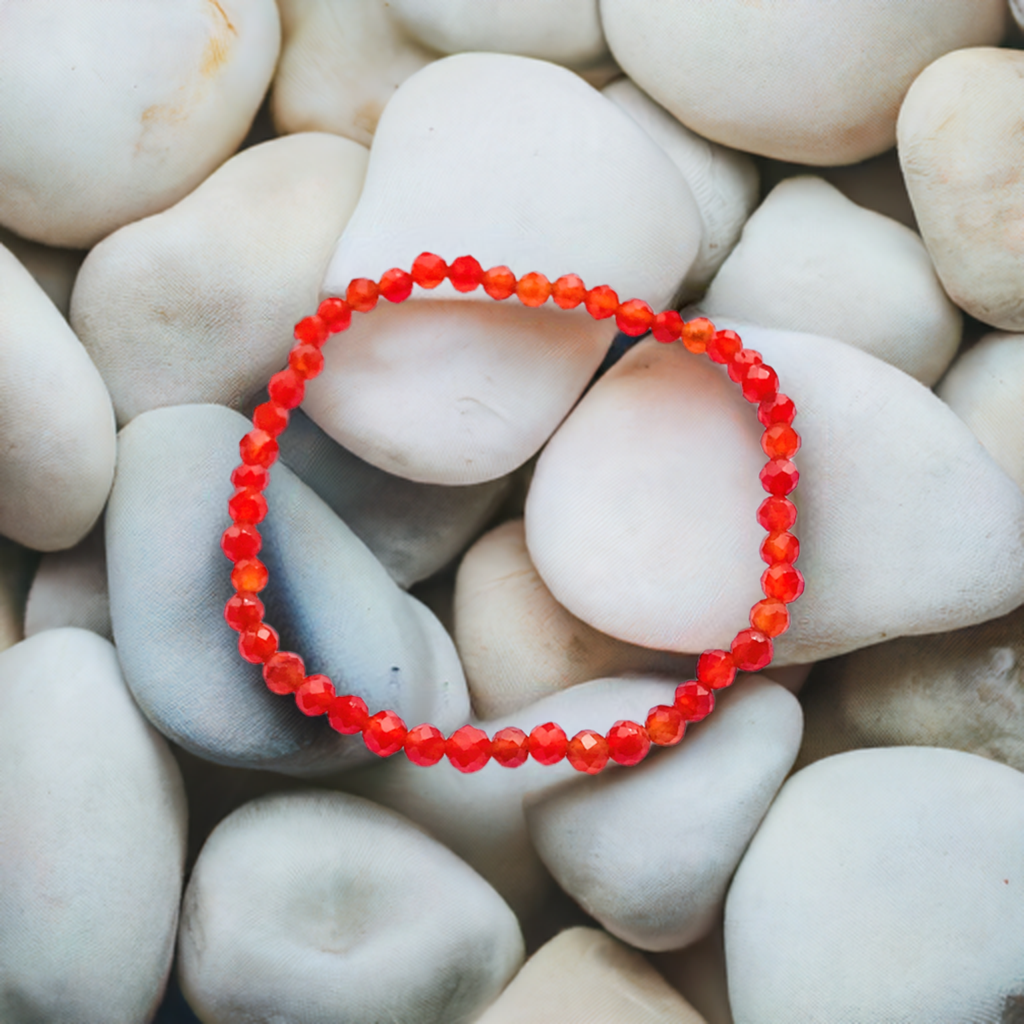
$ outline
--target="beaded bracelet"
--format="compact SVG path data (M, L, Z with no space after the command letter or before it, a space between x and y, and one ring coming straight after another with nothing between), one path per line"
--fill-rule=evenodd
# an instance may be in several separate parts
M361 733L367 748L383 758L404 750L410 762L427 767L445 758L462 773L480 770L490 759L507 768L521 766L529 757L546 766L567 758L576 770L591 774L601 771L610 759L623 766L640 763L653 745L668 746L680 742L687 723L700 721L714 709L714 692L732 683L737 671L760 671L771 662L774 638L789 628L788 605L803 593L803 577L795 567L800 543L790 531L798 511L788 497L800 477L791 459L801 445L793 426L795 403L780 391L777 374L731 330L717 331L706 317L686 322L672 309L655 314L650 304L636 298L622 302L607 284L588 289L576 274L564 275L552 283L541 273L529 273L518 279L506 265L485 270L473 256L460 257L448 265L438 255L422 253L408 272L393 267L377 282L362 277L350 281L344 297L325 298L315 314L297 323L287 368L273 375L268 386L269 400L254 409L253 428L240 442L241 464L230 475L236 490L227 504L232 523L223 534L220 546L233 565L231 579L235 592L224 609L225 621L239 633L239 653L248 662L261 665L266 686L277 695L293 694L300 710L308 716L327 715L331 727L343 735ZM550 298L562 310L582 306L596 320L614 317L619 330L635 338L649 331L661 343L680 341L691 353L706 355L725 368L748 402L754 403L764 430L760 443L769 460L759 473L768 496L757 509L757 521L768 533L759 550L768 567L760 578L764 597L750 609L750 627L737 633L728 650L706 650L699 656L695 678L678 685L673 704L652 707L644 723L618 720L605 735L586 728L571 738L553 721L534 727L529 734L516 727L501 728L493 737L468 723L447 737L429 722L409 728L394 711L385 709L371 715L365 701L356 695L338 695L326 674L308 674L299 654L279 650L279 634L263 620L264 607L258 595L268 583L268 569L257 557L263 541L256 527L269 511L264 493L291 410L302 402L306 383L324 369L322 347L329 336L350 327L353 311L368 314L382 297L393 304L407 300L415 285L430 290L446 279L463 294L481 287L494 300L516 297L527 307L540 307Z

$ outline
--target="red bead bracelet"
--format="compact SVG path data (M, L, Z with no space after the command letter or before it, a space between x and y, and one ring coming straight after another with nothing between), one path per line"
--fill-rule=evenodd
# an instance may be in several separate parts
M760 671L772 661L773 639L789 627L788 605L803 593L803 577L795 567L800 543L790 531L798 512L789 497L800 477L792 461L801 443L792 423L796 411L792 400L780 392L777 374L731 330L718 330L704 317L685 322L675 310L655 313L649 304L636 298L622 302L607 284L588 289L573 273L551 282L541 273L529 273L518 279L505 265L485 270L473 256L458 257L449 265L437 255L422 253L410 270L390 269L378 281L354 278L343 297L325 298L315 314L297 323L287 368L273 375L268 386L268 400L254 409L253 428L240 442L241 463L230 476L236 490L227 504L232 523L222 535L221 548L233 564L231 580L236 592L225 605L225 620L239 635L238 648L245 661L263 665L263 678L272 693L293 694L300 710L308 716L327 715L331 727L343 734L361 733L367 748L384 758L403 750L410 761L422 766L437 764L444 756L461 772L479 771L491 758L504 767L517 767L530 758L548 766L567 758L575 769L594 775L611 760L624 766L640 763L653 745L670 746L681 741L687 723L700 721L714 709L714 691L732 684L737 671ZM737 633L728 650L705 650L698 659L696 678L678 685L673 704L652 707L644 724L620 719L606 734L587 729L570 738L553 721L537 726L528 734L516 727L502 728L492 736L468 723L447 736L427 722L410 728L392 709L371 714L362 697L337 694L326 674L307 675L302 656L279 649L279 634L263 620L264 607L258 595L268 583L268 569L257 557L263 541L257 527L269 511L264 493L291 411L303 401L306 380L314 378L324 369L322 347L329 336L349 328L353 312L371 313L381 297L394 304L408 299L415 285L432 290L447 278L459 293L481 288L496 301L516 296L525 306L539 307L550 299L563 310L583 306L594 319L614 318L620 331L635 337L650 331L660 343L680 341L692 353L703 354L724 367L747 401L755 404L764 430L760 443L769 460L759 473L767 497L757 509L757 521L768 533L759 550L768 567L760 578L764 597L750 609L750 627Z

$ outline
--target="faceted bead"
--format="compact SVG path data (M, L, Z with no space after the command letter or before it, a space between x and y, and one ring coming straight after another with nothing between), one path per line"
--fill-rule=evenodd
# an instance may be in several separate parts
M547 765L553 764L563 759L566 753L568 742L565 732L552 721L534 728L529 735L529 752L539 763Z
M279 453L279 448L277 440L265 431L254 429L245 435L240 442L239 447L241 461L245 464L259 465L268 469L277 458Z
M560 277L553 283L551 295L555 303L562 309L572 309L578 307L586 298L587 290L581 278L575 274L568 274Z
M743 396L748 402L755 403L771 400L778 392L779 381L776 373L772 367L764 364L758 364L748 368L740 380Z
M637 723L629 720L621 720L614 723L607 735L606 740L610 758L620 764L630 766L637 764L645 758L651 746L651 740L645 728Z
M294 347L289 354L289 366L295 371L297 375L307 380L312 379L319 375L324 367L324 356L319 347L309 344L301 344Z
M800 546L798 538L789 532L783 531L769 534L762 542L760 549L760 553L762 560L769 564L780 562L794 563L799 557Z
M349 306L356 312L367 313L374 309L377 304L379 295L379 287L376 282L367 278L356 278L351 281L346 292L346 300Z
M748 629L739 632L731 643L731 651L736 666L740 671L754 672L764 668L770 663L773 653L773 646L769 637L755 629Z
M609 285L601 285L587 291L585 301L585 307L588 313L595 319L606 319L615 315L619 305L618 294Z
M775 637L780 635L788 629L790 622L789 612L785 604L777 599L767 598L756 603L752 608L750 614L750 622L752 627L770 637Z
M379 294L389 302L398 303L405 301L411 294L414 282L412 276L407 272L399 268L391 268L382 275L378 286Z
M795 455L800 448L801 440L796 431L788 424L774 424L763 432L761 439L761 446L766 455L772 459L784 458L788 459Z
M538 307L544 304L551 294L551 286L547 278L542 274L535 272L531 272L520 278L516 286L516 293L521 302L528 307Z
M279 640L277 632L271 627L265 623L261 622L239 633L238 647L241 657L251 663L263 663L277 651Z
M783 496L792 492L797 485L799 478L799 473L795 465L789 459L775 459L768 462L762 469L759 475L763 488L771 494L778 496Z
M268 386L268 394L270 399L286 409L292 409L301 404L304 396L305 381L290 367L288 369L278 372L271 377Z
M296 703L300 711L307 716L319 716L327 713L336 695L334 686L328 676L321 674L314 674L306 677L295 692Z
M238 489L251 488L260 491L264 490L269 483L269 472L266 467L241 464L233 470L230 479L232 484Z
M295 339L300 342L310 344L319 347L323 345L328 336L328 330L326 322L318 315L302 318L295 326L293 334Z
M305 679L305 667L303 659L297 653L282 651L278 651L265 662L263 669L263 677L268 689L277 694L282 695L293 693L302 685Z
M234 522L239 523L243 522L255 524L261 522L266 516L268 509L267 502L262 492L250 487L237 489L228 502L228 512Z
M719 689L729 685L735 680L736 670L731 654L722 650L707 650L699 656L697 668L697 680L710 689Z
M675 693L675 705L682 714L686 722L695 722L703 720L714 709L714 692L697 681L687 681L677 686Z
M362 698L354 695L343 695L335 697L328 710L329 725L337 732L348 735L362 732L365 728L369 718L367 705Z
M774 398L761 402L758 408L758 419L766 428L778 423L791 424L795 416L795 405L789 397L782 393L778 393Z
M743 346L739 335L731 330L721 330L716 332L707 344L706 351L711 360L720 364L728 364L741 350Z
M259 552L262 546L262 538L256 527L249 522L241 522L227 528L222 535L221 542L221 548L226 557L233 562L255 557Z
M492 298L500 301L508 298L515 293L517 282L515 276L507 266L502 265L488 269L482 276L482 284L485 292Z
M661 746L669 746L678 743L684 736L686 721L682 712L676 706L658 705L651 709L646 719L646 728L652 743Z
M451 263L448 276L454 288L458 291L464 293L475 290L482 282L484 271L479 262L472 256L460 256Z
M687 350L695 354L703 354L706 350L708 344L715 335L716 330L711 321L704 317L700 317L684 323L681 334L681 339Z
M727 366L728 375L732 381L739 383L750 368L762 363L762 355L757 350L742 348Z
M576 770L589 774L595 774L601 771L607 764L609 757L609 745L607 740L600 734L592 730L582 730L574 736L568 745L567 752L568 760Z
M654 311L648 303L639 299L632 299L620 304L616 311L616 325L620 331L631 337L637 337L650 330L654 320Z
M774 563L762 574L761 581L762 590L766 597L775 598L787 604L796 600L804 591L804 580L802 574L789 563Z
M448 272L447 264L439 256L429 253L422 253L414 261L411 268L411 275L416 284L424 288L431 289L435 288L445 280Z
M383 710L368 718L363 731L364 742L370 751L382 757L391 756L403 747L407 731L404 721L391 710Z
M770 532L776 532L788 530L795 524L797 517L797 507L788 498L774 495L766 498L759 507L757 513L757 522L766 530Z
M324 322L331 334L347 330L351 323L351 309L345 301L339 297L329 297L321 302L317 314Z
M265 611L263 603L253 592L240 592L233 595L227 602L224 609L224 617L229 627L237 632L242 632L254 626L261 621Z
M433 725L425 723L416 726L407 733L404 743L404 747L407 758L414 763L421 766L430 766L438 763L445 754L446 742L443 733Z
M267 568L259 559L244 559L236 563L231 574L231 581L235 591L246 591L256 593L264 589L267 584L269 576Z
M683 329L683 322L679 313L674 310L666 310L657 314L652 325L652 333L655 339L662 343L669 343L677 340L681 337Z
M287 409L273 401L269 401L260 404L255 407L252 418L254 426L258 429L262 430L274 437L279 436L287 427L289 420L289 414Z
M504 767L511 768L517 767L525 763L529 755L529 739L524 731L515 727L507 727L498 731L492 739L492 757L496 762Z
M491 757L491 743L487 733L471 725L465 725L452 734L447 740L445 752L451 764L461 772L469 773L481 770Z

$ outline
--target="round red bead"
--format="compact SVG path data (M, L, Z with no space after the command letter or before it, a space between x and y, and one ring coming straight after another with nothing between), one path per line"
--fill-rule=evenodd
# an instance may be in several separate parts
M328 676L321 674L314 674L306 677L295 692L296 703L300 711L308 716L319 716L327 713L336 695L334 686Z
M305 668L303 659L297 654L291 652L279 651L274 654L264 663L263 672L263 677L268 689L277 694L282 695L293 693L301 686L305 679Z
M256 625L261 621L265 611L264 605L254 592L237 592L227 601L224 610L224 617L229 627L237 632L244 631Z
M507 727L498 731L493 738L491 745L492 758L500 765L510 768L517 767L525 763L529 755L529 738L523 730L515 727Z
M287 427L289 419L289 411L275 402L269 401L257 405L253 412L253 423L255 427L275 437L282 433Z
M767 598L758 602L751 608L750 621L752 627L770 637L774 637L780 635L788 629L790 622L790 616L785 603L773 598Z
M606 740L610 758L620 764L630 766L637 764L646 757L651 745L651 740L646 729L637 723L629 720L621 720L614 723L607 735Z
M716 332L707 344L706 349L707 354L712 361L721 364L728 364L742 349L742 342L738 334L731 330L721 330Z
M241 632L238 641L238 648L242 658L251 663L263 663L277 651L279 640L277 632L267 624L261 622Z
M484 271L479 262L473 257L468 255L457 258L450 264L448 277L454 288L460 292L465 293L475 290L482 283Z
M774 495L766 498L759 507L757 513L757 521L765 529L771 532L777 532L790 529L795 523L797 518L797 507L788 498Z
M652 743L661 746L668 746L676 744L683 738L686 722L682 712L676 706L658 705L651 709L646 719L646 728Z
M698 660L697 671L697 680L710 689L719 689L730 685L735 678L736 670L732 655L728 652L721 650L708 650L701 654Z
M251 487L259 491L264 490L269 483L269 471L266 467L241 464L234 469L230 478L233 485L237 488L242 489Z
M226 557L233 562L254 557L258 554L262 546L262 538L256 527L249 522L241 522L227 528L222 535L221 542L221 548Z
M789 532L774 532L764 539L760 548L761 559L770 564L781 562L795 563L799 556L800 546L798 538Z
M552 285L551 298L561 309L572 309L578 307L585 299L587 290L581 278L573 273L559 277Z
M762 449L769 458L791 458L800 448L801 440L796 431L789 424L776 423L766 429L762 434L761 443Z
M616 311L616 324L619 330L629 336L636 337L641 335L650 330L653 323L655 314L650 305L641 299L631 299L619 305Z
M501 301L506 299L515 293L517 282L515 276L507 266L502 265L488 269L482 276L482 284L485 291L491 298Z
M585 299L585 307L588 313L595 319L606 319L615 315L619 305L618 294L609 285L601 285L587 291Z
M792 492L797 485L799 478L799 473L795 465L789 459L775 459L768 462L762 469L759 475L762 485L766 491L777 496L783 496Z
M352 310L362 313L367 313L373 310L377 304L379 295L379 285L374 281L367 278L356 278L351 281L346 291L346 301Z
M704 317L700 317L684 323L681 334L681 339L685 348L692 353L700 355L706 352L707 346L715 335L715 328L711 321Z
M738 633L731 645L731 652L737 668L742 671L752 672L757 671L767 666L772 659L773 647L771 639L757 629L747 629Z
M779 392L774 398L764 401L759 404L757 415L759 420L766 428L778 423L791 424L796 414L795 403L787 396Z
M576 734L568 744L567 757L570 763L576 770L589 774L595 774L601 771L607 764L609 757L609 745L604 736L592 730L582 730Z
M317 347L322 346L328 336L327 324L318 314L301 320L294 327L294 338L300 342L311 344Z
M447 740L445 752L451 764L461 772L468 773L477 771L484 767L491 755L491 744L486 732L470 725L465 725L452 734Z
M289 354L289 366L295 371L297 375L307 380L312 379L319 375L324 367L324 357L322 351L315 345L304 343L294 347Z
M762 355L755 350L742 348L727 365L727 373L732 381L739 383L751 367L762 363Z
M743 375L740 381L742 393L745 399L752 403L760 403L771 399L777 394L779 382L777 374L772 367L762 364L758 364L749 367Z
M567 737L564 731L553 722L534 727L529 736L529 751L535 760L542 764L549 765L560 761L565 757L568 743Z
M687 722L698 722L705 718L714 709L714 692L697 681L688 681L678 685L675 692L675 704Z
M362 732L366 726L369 718L368 708L363 698L353 695L339 695L333 700L328 710L328 717L331 728L340 733L348 735Z
M330 333L336 333L348 329L351 323L351 309L344 300L338 297L330 297L322 301L318 309L318 316L322 319Z
M378 285L379 294L388 301L392 303L399 303L408 299L411 294L414 282L412 276L405 271L398 268L391 268L383 274Z
M259 559L253 558L251 559L243 559L236 563L231 574L231 581L236 591L244 591L256 593L265 588L269 579L269 575L265 565Z
M670 343L681 338L683 327L683 322L679 313L674 310L667 310L657 314L652 325L652 333L654 338L661 343Z
M535 272L531 272L520 278L516 286L516 295L525 306L532 307L538 307L544 304L551 294L551 285L547 278L542 274Z
M411 268L411 274L416 284L424 288L433 289L444 281L448 273L448 267L444 260L432 253L422 253L414 261Z
M286 409L292 409L300 405L304 397L304 380L294 370L290 368L279 372L271 377L268 386L268 394L270 399Z
M245 464L259 465L269 469L279 454L279 448L277 440L265 431L254 429L244 436L239 445L241 461Z
M382 757L391 756L403 747L407 732L405 722L391 710L383 710L369 717L363 731L364 742L370 751Z
M796 600L802 593L804 589L804 582L802 574L789 563L775 563L765 570L761 578L761 586L765 596L775 598L786 603L790 603Z
M266 516L268 508L266 499L262 492L250 487L245 487L237 490L228 501L228 511L231 518L235 523L248 523L253 524L261 522Z
M404 743L404 748L407 758L414 763L421 766L430 766L438 763L445 754L446 742L443 733L433 725L425 723L416 726L407 733Z

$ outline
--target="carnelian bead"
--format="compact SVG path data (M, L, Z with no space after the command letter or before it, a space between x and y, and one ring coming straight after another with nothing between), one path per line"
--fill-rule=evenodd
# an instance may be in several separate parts
M792 492L797 485L799 478L799 473L795 465L789 459L775 459L768 462L762 469L759 475L763 488L771 494L778 496L783 496Z
M570 763L576 770L589 774L595 774L601 771L607 764L609 757L609 745L604 736L592 730L582 730L573 737L567 748L567 757Z
M520 278L516 286L516 295L524 305L535 308L545 304L551 293L551 285L547 278L542 274L535 272L531 272Z
M774 398L764 401L759 404L757 415L759 420L766 428L778 423L791 424L795 416L796 411L794 402L786 394L778 393Z
M241 522L228 527L221 536L221 548L226 557L233 562L255 557L259 552L262 546L262 538L256 527L249 522Z
M237 490L228 501L228 512L234 522L239 523L243 522L255 524L261 522L266 516L268 508L266 499L262 493L251 487L245 487Z
M391 303L400 303L408 299L412 292L413 284L413 278L409 273L399 268L391 268L382 275L378 286L379 294Z
M585 301L585 307L588 313L595 319L606 319L615 315L619 305L618 294L609 285L601 285L587 291Z
M269 401L257 405L254 410L252 420L255 427L275 437L281 434L287 427L289 419L289 411L275 402Z
M757 513L757 521L762 527L770 532L786 531L795 524L797 517L797 509L794 503L785 497L772 495L766 498L759 507Z
M578 307L586 298L587 290L581 278L575 274L568 274L560 277L552 284L551 296L554 302L562 309L572 309Z
M324 367L324 357L322 351L316 346L309 344L301 344L294 347L289 354L289 365L297 375L307 380L312 379L319 375Z
M297 653L282 651L278 651L267 660L263 667L263 678L269 690L279 695L294 693L303 683L305 679L305 667L303 659Z
M251 559L244 559L236 563L231 574L231 582L236 591L246 591L256 593L264 589L267 584L269 577L267 568L260 560L253 558Z
M666 310L657 314L652 325L652 333L654 338L661 343L670 343L681 338L683 327L683 322L679 313L674 310Z
M296 408L303 401L305 384L303 379L292 369L288 368L273 375L270 379L268 386L268 394L270 399L286 409Z
M777 374L771 366L761 363L749 367L740 380L742 393L745 399L753 404L771 400L778 392L779 380Z
M424 288L431 289L436 288L447 277L448 267L444 260L434 254L425 252L420 254L414 261L411 268L411 275L416 284Z
M742 348L727 365L727 373L731 380L738 383L750 368L762 363L762 354L752 349Z
M324 322L329 332L333 334L348 329L351 323L352 310L345 301L338 297L329 297L321 302L317 314Z
M645 758L650 749L651 741L646 729L637 723L629 720L621 720L614 723L606 737L608 752L611 759L620 764L630 766L637 764Z
M781 562L793 563L799 558L800 545L797 537L786 531L772 533L761 542L760 553L762 560L770 564Z
M735 678L736 670L732 655L728 652L721 650L707 650L699 656L696 675L699 682L710 689L719 689L730 685Z
M481 770L491 757L491 744L486 732L467 724L454 732L447 740L445 752L450 763L461 772L469 773Z
M306 677L295 692L296 703L300 711L307 716L319 716L327 713L336 695L335 688L328 676L321 674L314 674Z
M553 764L563 759L566 753L568 742L565 732L553 722L534 727L529 736L529 752L539 763L547 765Z
M731 646L731 652L737 668L742 671L759 671L770 663L773 653L773 646L771 640L766 635L755 629L748 629L739 632L733 640Z
M770 458L792 458L800 448L801 440L796 431L789 424L776 423L766 429L763 433L761 439L761 446L766 455Z
M465 293L475 290L482 282L484 271L479 262L472 256L468 255L456 258L450 265L448 276L454 288L460 292Z
M339 733L349 735L362 732L365 728L369 718L368 707L363 699L354 695L342 695L337 697L332 701L328 711L328 715L330 726Z
M524 731L515 727L507 727L498 731L492 739L492 757L496 762L504 767L511 768L520 766L526 761L529 755L529 739Z
M482 275L482 284L485 291L491 298L499 301L509 298L516 290L516 277L506 265L491 268Z
M647 717L645 726L652 743L659 746L668 746L676 744L683 738L686 722L682 712L675 706L659 705L651 709Z
M296 340L302 343L312 344L317 347L322 346L328 337L328 328L324 320L318 314L301 319L295 326L293 335Z
M240 592L233 595L227 602L224 609L224 617L229 627L237 632L242 632L254 626L261 621L265 611L263 603L253 592Z
M266 623L260 622L240 633L238 641L238 648L242 658L251 663L263 663L277 651L279 639L276 631Z
M364 743L374 753L383 757L391 756L403 747L407 731L404 721L391 710L383 710L368 718L363 731Z
M362 313L367 313L373 310L377 304L379 295L379 285L374 281L367 278L356 278L350 282L346 291L346 301L353 310Z
M631 337L637 337L650 330L655 316L654 312L650 305L641 299L632 299L620 304L616 311L616 325L620 331Z
M279 448L277 440L265 431L254 429L248 433L240 440L239 447L241 461L245 464L259 465L269 469L279 454Z
M678 685L675 692L675 705L682 714L686 722L697 722L702 720L710 714L714 707L714 692L707 687L696 681L688 681Z
M742 342L738 334L731 330L721 330L716 332L706 346L706 353L712 361L721 364L728 364L742 349Z
M756 603L752 608L750 614L750 622L752 627L769 637L776 637L788 629L790 622L789 613L786 604L776 599L766 598Z
M715 328L711 321L704 317L700 317L684 323L681 332L681 340L688 351L699 355L705 353L708 344L715 335Z
M404 743L404 748L407 758L414 763L421 766L431 766L439 762L445 753L446 743L443 733L433 725L425 723L416 726L407 733Z
M785 603L791 603L801 596L804 589L804 581L802 573L789 563L775 563L766 569L761 578L762 590L766 597L775 598Z
M260 491L264 490L269 482L269 471L266 467L241 464L233 470L230 479L232 484L238 489L251 488Z

